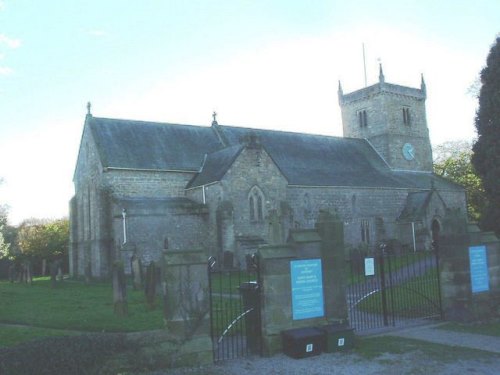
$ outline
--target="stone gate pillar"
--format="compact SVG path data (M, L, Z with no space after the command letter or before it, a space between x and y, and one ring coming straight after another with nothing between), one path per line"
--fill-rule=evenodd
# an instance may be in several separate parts
M292 328L311 327L317 327L340 321L345 322L347 318L347 305L345 297L345 285L343 269L345 265L343 239L343 223L324 211L320 216L316 230L291 230L289 244L271 245L260 246L258 251L260 268L262 335L264 355L272 355L282 351L281 332ZM300 319L293 319L291 275L291 261L320 259L322 268L322 284L324 300L324 316Z
M186 251L167 251L164 256L164 278L163 282L164 306L164 315L167 331L181 342L184 361L199 364L212 363L212 346L209 330L209 296L207 262L206 254L200 250Z
M498 239L493 233L482 232L474 225L468 225L465 215L457 211L448 211L443 221L442 233L439 238L438 250L439 258L442 306L445 320L468 322L500 316L500 248ZM484 250L487 267L477 270L471 269L470 248ZM473 290L472 278L482 278L487 290Z

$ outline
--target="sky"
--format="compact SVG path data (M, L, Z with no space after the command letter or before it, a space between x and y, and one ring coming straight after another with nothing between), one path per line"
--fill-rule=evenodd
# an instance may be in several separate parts
M323 0L143 0L139 1L113 0L0 0L0 179L0 203L9 205L9 224L16 225L27 218L57 218L68 216L68 202L74 194L73 175L88 101L94 116L209 126L215 110L219 124L343 136L337 93L339 80L345 93L364 87L366 74L368 86L378 81L379 63L383 65L386 82L419 88L422 73L427 85L427 118L431 141L435 145L448 141L475 139L474 118L477 100L469 89L477 80L491 46L500 30L500 1L496 0L408 0L351 1Z

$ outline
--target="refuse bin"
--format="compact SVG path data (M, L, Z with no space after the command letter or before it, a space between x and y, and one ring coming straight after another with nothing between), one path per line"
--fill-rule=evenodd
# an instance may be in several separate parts
M245 314L245 328L247 347L250 352L254 354L260 354L261 350L261 332L260 309L260 289L258 283L255 281L250 281L240 284L239 289L242 297L243 307L243 311Z
M306 328L299 328L282 331L281 335L282 339L283 352L289 356L296 359L319 355L324 350L325 340L324 333L320 328L308 327Z
M325 333L326 343L325 348L325 352L331 353L332 352L344 351L352 348L354 343L354 329L349 327L347 324L330 324L319 328Z

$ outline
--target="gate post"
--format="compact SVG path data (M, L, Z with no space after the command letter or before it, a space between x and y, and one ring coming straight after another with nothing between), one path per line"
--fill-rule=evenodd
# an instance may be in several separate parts
M499 241L493 233L482 232L475 226L468 225L465 216L456 211L448 211L443 224L443 230L439 240L439 254L442 303L445 320L467 322L500 316L500 250ZM470 256L471 247L479 247L484 250L486 264L480 274L472 275L476 272L471 266ZM476 277L481 277L486 284L486 288L478 292L473 290L472 281Z
M315 230L297 230L290 233L291 244L285 245L270 245L260 246L258 252L260 268L261 288L261 310L262 332L263 355L271 355L282 351L282 340L281 333L287 329L324 326L331 323L347 321L347 306L344 275L345 262L343 242L343 223L337 218L325 211L320 211L320 216ZM324 310L324 315L319 317L295 318L292 310L291 261L300 260L316 260L321 259L322 283Z
M178 362L188 364L205 364L212 363L212 344L209 334L209 301L208 278L206 267L206 254L200 250L186 250L184 251L167 251L164 256L164 264L165 270L163 284L164 292L166 296L164 310L166 327L169 333L178 339L179 347L179 357Z

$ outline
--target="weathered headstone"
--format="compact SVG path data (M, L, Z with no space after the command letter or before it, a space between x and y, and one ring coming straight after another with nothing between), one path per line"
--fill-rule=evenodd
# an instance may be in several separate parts
M134 254L131 259L131 267L133 283L133 288L134 290L138 290L142 289L142 263L139 257L135 254Z
M268 234L268 240L269 244L274 245L283 244L283 234L281 222L278 212L275 208L269 211L268 221L269 225Z
M114 313L119 316L128 315L128 305L126 295L126 281L123 264L122 262L117 261L113 263L112 270L113 299L114 307Z
M146 270L145 290L146 300L148 308L153 309L155 308L157 277L156 266L153 260L148 266Z

